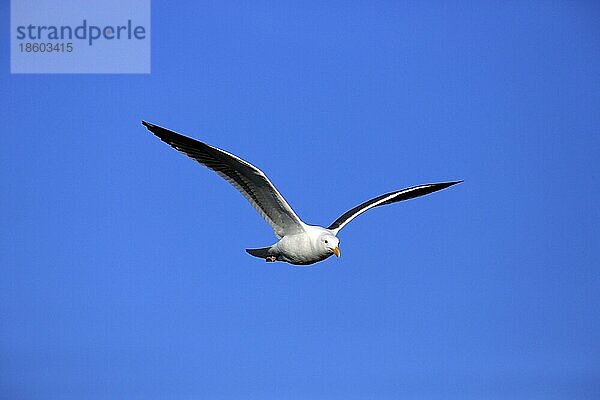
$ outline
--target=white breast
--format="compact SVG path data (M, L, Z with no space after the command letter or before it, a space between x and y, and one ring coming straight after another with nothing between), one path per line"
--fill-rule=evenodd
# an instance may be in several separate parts
M307 226L307 231L299 234L285 236L274 246L279 254L279 258L283 261L289 262L295 264L311 264L315 262L323 260L331 255L326 249L319 245L319 238L325 229L320 227Z

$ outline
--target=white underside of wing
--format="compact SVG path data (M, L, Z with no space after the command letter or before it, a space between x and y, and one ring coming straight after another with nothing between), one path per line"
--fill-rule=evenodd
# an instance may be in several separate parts
M383 197L377 201L367 204L350 215L349 215L335 228L330 230L336 234L346 225L352 220L359 215L367 211L372 208L379 206L396 198L399 196L404 196L414 191L415 191L434 186L433 184L427 184L413 187L401 190L397 192L391 193L387 196Z

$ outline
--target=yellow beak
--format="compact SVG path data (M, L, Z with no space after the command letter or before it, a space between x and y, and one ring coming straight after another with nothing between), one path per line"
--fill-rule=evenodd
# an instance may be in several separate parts
M333 253L338 257L340 257L341 254L339 249L340 248L336 247L332 249Z

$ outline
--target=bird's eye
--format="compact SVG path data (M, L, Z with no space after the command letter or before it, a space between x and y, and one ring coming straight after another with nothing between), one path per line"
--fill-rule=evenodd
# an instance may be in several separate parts
M328 240L325 240L326 245L328 242Z

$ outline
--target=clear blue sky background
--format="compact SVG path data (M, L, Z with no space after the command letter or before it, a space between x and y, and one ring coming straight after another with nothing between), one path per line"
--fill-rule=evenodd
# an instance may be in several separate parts
M591 1L478 2L460 6L437 2L270 3L168 2L153 0L151 75L9 75L8 1L0 5L4 29L0 45L1 164L0 397L14 399L302 399L306 398L373 399L582 399L600 396L600 277L598 156L600 152L600 6ZM272 244L272 231L236 191L219 178L155 139L138 123L142 118L214 144L248 159L264 170L306 222L325 225L357 203L384 192L421 183L465 178L464 184L426 197L368 212L341 231L341 256L305 269L248 257L243 248Z

